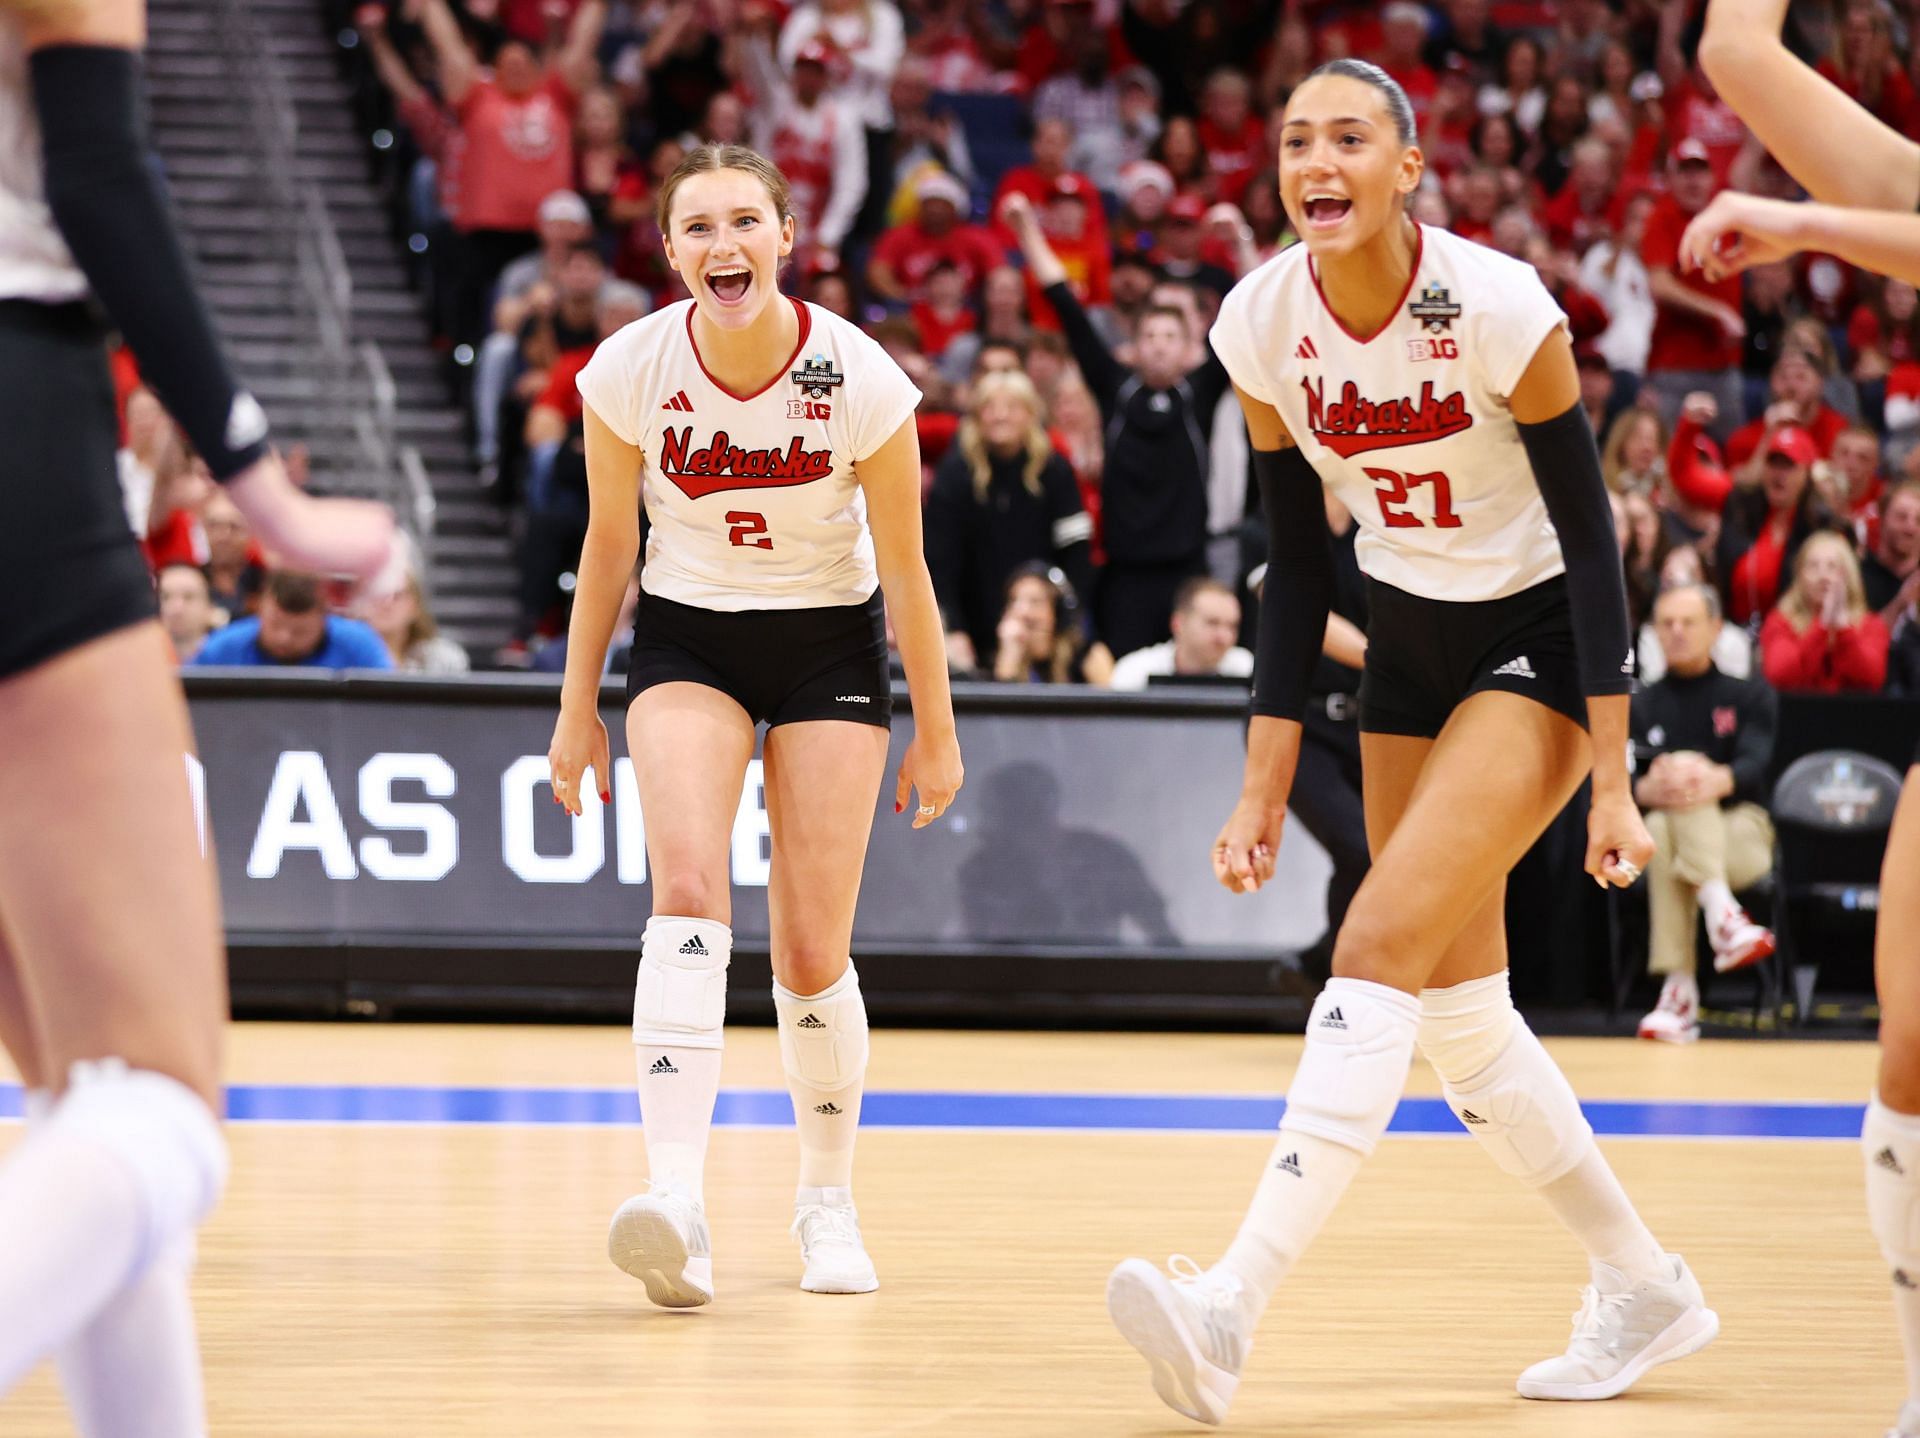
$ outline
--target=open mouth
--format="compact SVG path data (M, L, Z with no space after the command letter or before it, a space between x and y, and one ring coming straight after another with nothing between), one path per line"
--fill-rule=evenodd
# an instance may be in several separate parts
M731 305L739 303L745 296L751 284L751 271L743 267L734 267L709 273L707 277L707 284L712 294L723 303Z
M1330 228L1338 225L1346 216L1351 208L1351 201L1343 198L1325 197L1314 197L1306 200L1304 204L1305 217L1310 225L1316 228Z

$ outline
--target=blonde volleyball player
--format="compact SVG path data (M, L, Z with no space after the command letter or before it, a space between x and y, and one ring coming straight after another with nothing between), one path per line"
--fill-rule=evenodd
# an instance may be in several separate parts
M1682 240L1681 259L1714 277L1806 250L1830 253L1868 269L1920 283L1920 145L1887 126L1794 56L1780 40L1787 0L1711 0L1701 43L1700 58L1719 91L1814 201L1792 204L1726 191L1691 223ZM1881 1008L1879 1074L1862 1133L1870 1227L1890 1268L1909 1394L1886 1438L1920 1438L1920 751L1915 751L1883 859L1874 969Z
M1371 625L1360 700L1364 799L1373 865L1340 930L1331 979L1313 1006L1279 1137L1238 1235L1221 1261L1205 1272L1178 1258L1171 1277L1138 1258L1119 1265L1108 1283L1109 1310L1122 1333L1149 1361L1156 1390L1171 1407L1208 1423L1224 1419L1261 1312L1377 1142L1397 1104L1416 1047L1433 1063L1451 1108L1502 1169L1538 1192L1586 1250L1592 1272L1567 1350L1524 1371L1518 1392L1536 1399L1604 1399L1622 1392L1653 1365L1696 1351L1719 1331L1691 1272L1649 1233L1605 1161L1567 1081L1511 1004L1502 913L1505 875L1591 772L1593 787L1586 869L1600 884L1630 884L1653 851L1626 777L1629 637L1620 568L1595 446L1583 409L1564 317L1530 267L1407 217L1423 163L1406 94L1375 66L1343 59L1322 67L1290 97L1281 138L1279 185L1288 216L1304 242L1256 269L1228 295L1210 338L1241 393L1270 529L1271 558L1262 603L1254 709L1243 793L1214 846L1214 871L1229 890L1253 891L1271 877L1300 742L1300 716L1325 627L1331 577L1321 485L1330 486L1363 526L1356 555L1369 580Z
M207 1430L189 1288L196 1230L222 1191L228 1158L217 1118L225 981L215 877L200 851L184 758L192 747L188 718L145 566L124 519L116 470L117 428L97 300L139 355L145 376L266 543L305 566L371 572L392 549L392 516L376 506L308 499L266 448L266 418L230 375L148 167L138 83L145 14L140 0L0 4L0 504L0 1037L26 1084L28 1130L0 1171L0 1396L43 1357L54 1356L79 1431L88 1438L194 1438Z
M865 1293L878 1286L851 1200L852 1157L868 1050L868 1024L849 945L871 818L888 753L890 702L882 592L892 616L913 701L914 734L896 781L896 813L918 792L914 828L939 818L963 782L938 614L921 542L915 387L870 338L830 312L781 295L776 277L795 240L786 179L768 160L744 146L697 148L662 185L657 209L667 257L694 295L611 336L583 372L590 507L551 761L555 798L581 814L583 771L591 767L603 802L610 786L608 735L597 714L598 669L637 550L641 502L650 522L628 686L628 741L645 818L654 912L644 931L632 1024L651 1188L620 1207L609 1234L609 1255L662 1306L702 1306L714 1295L702 1186L704 1157L719 1078L730 931L729 840L758 723L765 722L765 788L772 847L768 900L780 1046L795 1111L801 1158L794 1230L803 1248L804 1290Z

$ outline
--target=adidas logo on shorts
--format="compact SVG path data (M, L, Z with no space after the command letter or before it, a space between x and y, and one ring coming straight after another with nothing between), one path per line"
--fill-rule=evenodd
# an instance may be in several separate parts
M1297 1152L1285 1156L1276 1163L1275 1167L1296 1177L1302 1177L1302 1172Z
M1347 1029L1348 1025L1343 1016L1340 1008L1336 1006L1328 1011L1321 1021L1321 1027L1343 1030Z
M1533 679L1539 677L1531 666L1527 656L1523 655L1496 668L1491 672L1496 676L1509 676Z
M839 1107L830 1101L814 1106L813 1111L818 1114L829 1116L839 1116L844 1112Z
M682 954L701 956L707 956L709 951L696 934L680 946L679 951Z
M676 1074L680 1072L670 1061L667 1056L661 1055L649 1069L649 1075L663 1075Z
M814 1015L810 1013L797 1021L796 1027L803 1029L823 1029L827 1026Z
M1904 1175L1904 1169L1890 1147L1883 1147L1875 1156L1873 1161L1875 1165L1897 1175Z

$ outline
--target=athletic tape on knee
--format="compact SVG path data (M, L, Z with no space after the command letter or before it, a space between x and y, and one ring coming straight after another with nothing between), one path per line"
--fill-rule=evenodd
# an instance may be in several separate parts
M1443 1093L1451 1109L1502 1170L1536 1189L1559 1179L1579 1164L1593 1145L1593 1132L1567 1079L1522 1018L1514 1014L1506 1047L1482 1071L1458 1082L1443 1076Z
M826 989L812 996L797 995L776 982L773 987L784 1071L811 1087L830 1092L846 1087L863 1077L869 1057L869 1027L856 971L850 962L842 976Z
M1517 1015L1511 999L1508 975L1504 972L1444 988L1422 990L1418 1047L1443 1081L1463 1081L1485 1070L1506 1049Z
M1370 1156L1402 1096L1410 1066L1420 1010L1416 997L1370 981L1336 977L1328 982L1313 1006L1306 1032L1306 1045L1289 1090L1281 1130L1310 1134Z
M636 977L633 1034L635 1044L712 1049L722 1048L726 997L726 972L730 957L732 937L730 927L710 919L658 916L649 919L642 939L642 956Z
M1871 1229L1897 1286L1920 1287L1920 1116L1902 1114L1885 1107L1876 1095L1868 1107L1862 1134L1868 1211Z
M116 1058L73 1064L68 1088L44 1126L94 1143L110 1152L126 1173L138 1197L143 1225L137 1263L142 1268L191 1232L208 1216L225 1185L228 1166L227 1146L216 1119L198 1095L174 1079L155 1072L132 1069Z

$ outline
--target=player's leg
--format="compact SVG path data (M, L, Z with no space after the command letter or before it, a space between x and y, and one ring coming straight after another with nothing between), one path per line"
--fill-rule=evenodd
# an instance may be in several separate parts
M806 1256L802 1288L817 1292L867 1292L878 1283L860 1236L851 1193L852 1164L868 1053L868 1021L849 949L870 827L887 758L889 731L877 725L837 720L782 723L769 729L765 747L765 780L772 844L769 902L776 1003L782 1057L794 1106L801 1157L794 1226Z
M0 1328L0 1391L49 1351L66 1348L68 1387L85 1433L175 1435L205 1430L187 1286L193 1234L225 1183L226 1149L213 1111L225 1001L224 970L213 872L201 856L182 756L191 748L186 713L162 631L150 622L114 631L0 683L0 793L0 908L35 1038L41 1079L62 1094L0 1173L0 1229L34 1237L0 1253L0 1309L16 1318Z
M711 1255L704 1213L704 1163L721 1068L727 968L731 950L729 866L731 832L754 743L754 723L738 702L716 688L693 682L666 682L643 689L628 707L628 742L645 824L654 913L645 927L636 984L633 1030L638 1086L651 1188L622 1205L609 1232L609 1255L622 1270L643 1281L652 1302L669 1307L696 1307L712 1300Z
M4 919L0 917L0 1047L4 1047L18 1074L26 1094L26 1117L30 1123L43 1115L51 1100L40 1041L34 1031L33 1021L21 978L6 938Z
M1879 1078L1863 1131L1868 1212L1872 1231L1888 1264L1906 1364L1908 1399L1889 1438L1920 1438L1920 882L1920 764L1909 770L1883 861L1875 952L1875 976L1881 1010Z

